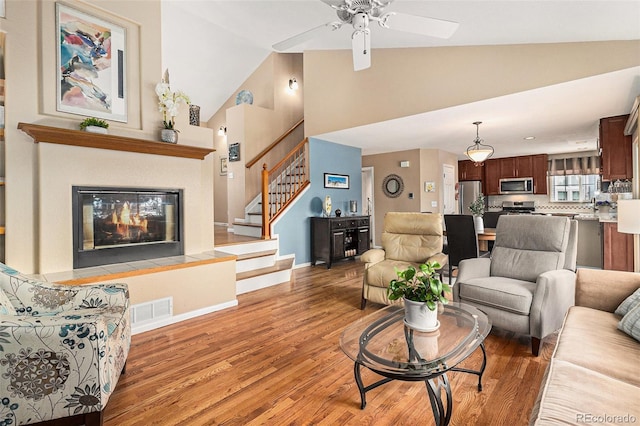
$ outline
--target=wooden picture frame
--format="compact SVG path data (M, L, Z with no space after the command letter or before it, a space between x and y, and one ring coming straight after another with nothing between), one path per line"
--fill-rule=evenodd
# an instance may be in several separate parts
M324 173L324 187L326 188L345 189L349 189L349 175L336 174L332 173Z
M124 27L61 3L56 3L56 71L57 75L56 94L56 111L122 122L128 122L127 105L128 101L126 59L127 33Z

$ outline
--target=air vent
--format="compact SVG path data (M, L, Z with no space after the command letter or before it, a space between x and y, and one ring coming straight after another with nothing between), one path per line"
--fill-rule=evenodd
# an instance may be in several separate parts
M148 322L156 321L162 319L171 317L173 314L173 300L172 296L167 298L159 299L131 306L130 312L131 314L131 325L137 325L144 324Z

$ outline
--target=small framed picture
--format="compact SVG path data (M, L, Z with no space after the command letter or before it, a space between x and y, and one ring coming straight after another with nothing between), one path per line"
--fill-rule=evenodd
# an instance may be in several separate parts
M324 187L327 188L345 189L349 189L349 176L347 175L336 174L328 173L324 173Z
M240 144L238 143L232 143L234 144L230 144L228 149L229 161L240 161Z
M221 157L220 160L220 175L225 176L223 175L227 175L227 157Z

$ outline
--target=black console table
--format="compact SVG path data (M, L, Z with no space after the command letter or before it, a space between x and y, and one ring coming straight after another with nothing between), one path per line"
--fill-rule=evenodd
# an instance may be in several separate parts
M315 265L318 260L324 261L329 269L333 261L352 258L363 253L369 249L370 245L370 216L348 216L346 217L311 217L311 264Z

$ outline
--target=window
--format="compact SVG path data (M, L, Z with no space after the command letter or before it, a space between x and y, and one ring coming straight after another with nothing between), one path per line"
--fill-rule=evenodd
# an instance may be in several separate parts
M574 175L550 176L550 200L562 202L590 202L595 196L595 191L600 189L600 175L594 174L587 175Z

